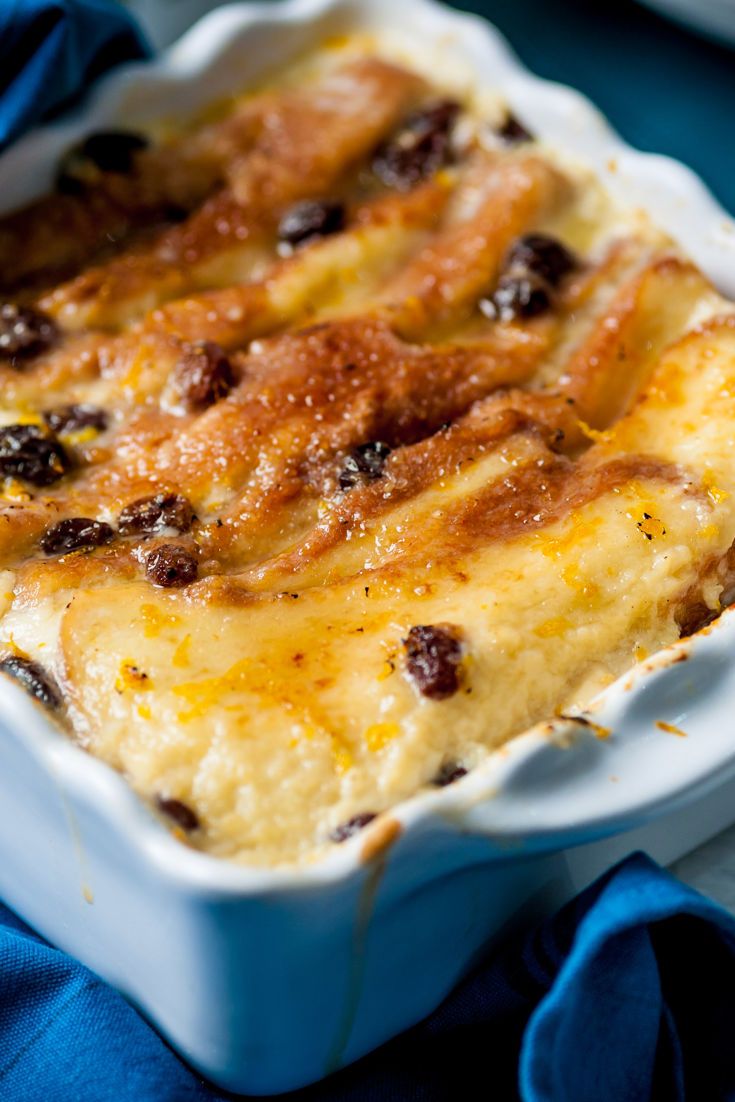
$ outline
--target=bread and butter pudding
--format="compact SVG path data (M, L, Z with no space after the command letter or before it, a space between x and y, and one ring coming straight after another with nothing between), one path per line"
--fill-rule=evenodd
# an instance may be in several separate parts
M735 516L735 313L690 262L638 212L621 210L587 171L542 144L500 101L448 80L440 85L389 47L357 39L329 44L278 79L174 131L93 133L63 157L54 194L0 220L0 472L2 484L0 669L20 682L80 745L118 769L189 845L252 865L308 862L363 829L367 840L389 808L425 787L453 784L511 736L589 698L642 658L714 619L732 581Z

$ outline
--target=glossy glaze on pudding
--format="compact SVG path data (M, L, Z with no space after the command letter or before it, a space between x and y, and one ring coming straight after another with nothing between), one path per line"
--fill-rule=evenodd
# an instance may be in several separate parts
M690 262L639 213L620 210L586 171L541 144L503 106L427 80L404 63L350 41L297 65L291 73L171 133L144 136L115 131L90 136L61 163L56 193L0 221L0 472L2 476L0 668L24 685L81 745L117 769L188 844L253 865L307 862L360 831L376 832L383 812L425 787L455 783L510 737L590 697L643 657L712 620L731 586L735 507L735 315Z

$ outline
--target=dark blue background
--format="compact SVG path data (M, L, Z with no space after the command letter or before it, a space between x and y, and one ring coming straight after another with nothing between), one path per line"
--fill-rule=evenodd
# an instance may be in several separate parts
M694 35L629 0L459 0L453 6L485 15L499 27L526 65L539 75L572 85L589 96L626 140L639 148L669 154L691 165L731 213L735 214L735 51Z

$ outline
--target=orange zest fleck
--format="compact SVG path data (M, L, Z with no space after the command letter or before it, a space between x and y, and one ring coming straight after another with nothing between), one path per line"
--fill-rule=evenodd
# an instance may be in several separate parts
M665 732L676 735L678 737L687 737L686 732L676 726L664 721L656 721L656 727Z

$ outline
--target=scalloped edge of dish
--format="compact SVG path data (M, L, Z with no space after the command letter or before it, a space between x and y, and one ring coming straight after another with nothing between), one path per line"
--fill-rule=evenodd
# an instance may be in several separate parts
M735 44L735 4L730 0L639 0L648 8L685 28L696 32L721 44Z

